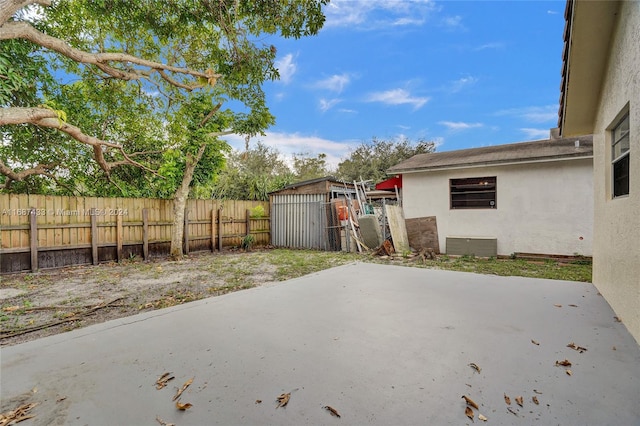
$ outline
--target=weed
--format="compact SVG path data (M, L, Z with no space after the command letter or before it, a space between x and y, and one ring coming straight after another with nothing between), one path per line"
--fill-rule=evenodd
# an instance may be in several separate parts
M253 246L255 242L255 240L254 236L250 235L246 235L243 239L241 244L241 248L245 250L250 251Z

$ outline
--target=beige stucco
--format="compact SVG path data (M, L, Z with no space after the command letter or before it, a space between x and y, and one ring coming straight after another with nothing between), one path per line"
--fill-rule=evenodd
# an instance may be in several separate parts
M592 173L592 158L524 164L468 168L451 170L427 171L403 174L403 206L406 219L436 215L440 251L445 253L446 236L496 237L499 255L509 255L514 252L564 255L578 254L588 256L592 253L593 200ZM450 209L449 194L449 178L497 176L497 209Z
M640 117L640 2L631 1L621 3L617 25L614 30L605 76L601 89L601 95L594 126L594 191L595 213L593 281L635 338L640 342ZM611 154L609 128L627 107L630 116L630 193L628 197L611 199Z

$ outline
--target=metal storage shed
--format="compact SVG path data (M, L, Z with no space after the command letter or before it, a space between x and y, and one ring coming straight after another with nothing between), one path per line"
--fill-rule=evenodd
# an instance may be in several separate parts
M341 226L338 211L338 206L346 206L352 200L356 200L356 190L354 184L343 182L331 176L299 182L269 194L270 199L271 223L271 239L272 245L281 247L300 248L337 251L341 250L340 233Z

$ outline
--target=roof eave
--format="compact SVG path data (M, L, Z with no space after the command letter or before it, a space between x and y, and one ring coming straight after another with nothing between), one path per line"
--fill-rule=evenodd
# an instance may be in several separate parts
M538 163L589 159L593 159L593 153L589 153L584 155L578 154L579 155L549 157L531 158L524 160L515 160L497 161L474 163L470 163L451 165L431 166L402 169L391 169L387 170L386 174L403 174L423 172L465 169L499 166L517 165Z

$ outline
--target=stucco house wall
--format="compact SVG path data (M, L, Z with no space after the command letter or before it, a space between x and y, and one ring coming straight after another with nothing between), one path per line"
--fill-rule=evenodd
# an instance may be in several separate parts
M441 170L419 171L403 174L403 208L406 219L429 216L436 216L441 253L446 252L446 236L483 237L496 237L498 255L509 255L515 252L564 255L592 255L593 200L593 189L592 185L593 167L591 158L583 158L535 163L477 167ZM496 209L450 209L450 179L497 176Z
M594 126L594 188L595 214L593 281L636 339L640 341L640 62L640 3L635 1L621 3L617 22L614 31ZM611 166L611 135L609 130L624 111L629 111L630 139L630 187L628 196L612 199Z

